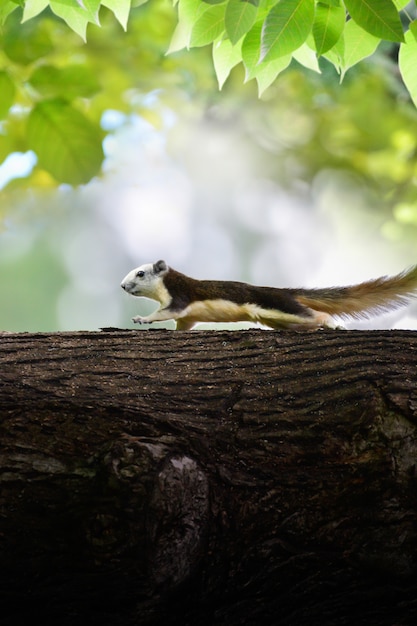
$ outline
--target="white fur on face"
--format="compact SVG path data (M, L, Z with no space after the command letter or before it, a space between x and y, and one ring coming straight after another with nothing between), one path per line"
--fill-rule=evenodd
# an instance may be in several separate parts
M153 273L153 264L145 264L130 271L126 276L121 283L121 287L132 295L140 296L146 294L142 292L148 291L157 278Z
M165 306L169 305L171 298L164 284L162 275L154 273L154 264L149 263L140 266L130 271L126 276L121 283L121 287L129 294L138 297L146 297L157 301Z

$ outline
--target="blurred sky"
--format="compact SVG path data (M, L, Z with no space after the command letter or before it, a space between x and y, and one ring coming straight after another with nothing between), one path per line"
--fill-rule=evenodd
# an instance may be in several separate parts
M0 279L3 291L0 312L0 329L14 331L44 331L132 327L131 315L148 314L156 304L129 296L120 289L121 278L133 267L162 258L173 267L193 277L238 280L279 287L347 285L381 275L395 273L417 262L416 250L384 232L386 217L369 205L369 194L362 179L340 168L324 167L307 184L296 162L285 162L293 184L284 186L259 163L259 149L251 142L247 128L233 122L233 116L211 115L207 109L191 117L162 104L154 93L147 104L158 109L160 124L156 127L139 115L126 116L109 110L102 120L103 127L114 130L104 142L106 157L103 176L76 190L63 186L55 194L38 197L29 192L8 212L0 236ZM348 328L417 328L417 304L409 308L364 322L348 324ZM0 166L0 184L5 185L11 173L34 164L32 153ZM281 122L283 139L289 127ZM172 328L172 323L157 325Z

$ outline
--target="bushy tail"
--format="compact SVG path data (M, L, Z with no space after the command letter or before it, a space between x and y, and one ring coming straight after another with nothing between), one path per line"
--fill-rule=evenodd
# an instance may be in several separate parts
M302 304L314 310L343 318L365 318L401 307L409 303L410 299L417 296L417 265L392 277L385 276L356 285L351 286L308 290L296 290L295 298Z

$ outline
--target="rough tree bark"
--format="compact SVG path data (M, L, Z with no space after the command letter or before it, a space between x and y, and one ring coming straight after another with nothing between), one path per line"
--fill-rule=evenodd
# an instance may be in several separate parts
M417 488L415 470L417 455L417 332L360 332L280 333L271 331L213 332L149 331L0 335L0 624L11 626L40 622L44 624L113 626L171 624L202 626L267 625L406 625L417 624Z

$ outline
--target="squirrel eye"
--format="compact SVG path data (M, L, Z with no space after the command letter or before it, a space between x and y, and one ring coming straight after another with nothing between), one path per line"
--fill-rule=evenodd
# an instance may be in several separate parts
M136 276L140 278L144 277L145 273L145 272L141 270L137 272Z

